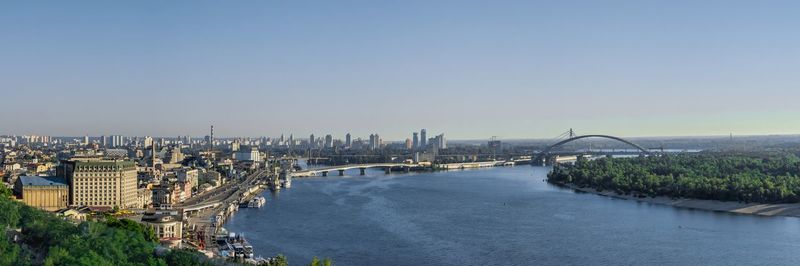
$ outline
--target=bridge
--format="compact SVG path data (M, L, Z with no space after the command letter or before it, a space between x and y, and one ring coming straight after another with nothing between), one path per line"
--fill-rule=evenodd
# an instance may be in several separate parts
M385 169L386 173L390 173L392 168L402 167L406 171L410 171L411 168L417 167L421 166L419 164L399 163L373 163L369 164L355 164L336 166L302 170L291 173L291 176L295 177L310 176L315 176L318 174L322 174L322 176L327 176L329 172L338 171L340 177L344 175L344 171L354 169L360 169L360 175L365 175L366 169L371 168L380 168Z
M533 156L533 162L537 162L542 161L547 154L552 150L565 144L582 139L589 138L603 138L617 141L626 144L635 148L642 152L644 154L650 154L651 152L647 149L641 146L627 140L617 137L609 135L594 134L586 135L575 135L574 131L571 129L568 131L569 137L547 147L543 150L537 155Z

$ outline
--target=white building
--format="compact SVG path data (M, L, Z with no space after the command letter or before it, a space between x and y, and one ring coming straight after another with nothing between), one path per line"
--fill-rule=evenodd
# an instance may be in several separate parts
M247 148L238 151L232 155L234 155L234 159L241 161L261 161L261 157L259 152L257 148L251 146L248 150Z

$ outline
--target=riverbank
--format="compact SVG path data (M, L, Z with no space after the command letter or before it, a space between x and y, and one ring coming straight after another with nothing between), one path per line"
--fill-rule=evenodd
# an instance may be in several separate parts
M681 208L685 208L712 211L726 212L738 214L766 216L777 216L800 217L800 203L786 204L741 203L737 202L680 198L676 199L661 196L657 197L644 197L642 198L630 195L621 195L611 191L598 191L592 188L583 188L570 184L553 183L553 184L586 193L590 193L608 197L665 205Z

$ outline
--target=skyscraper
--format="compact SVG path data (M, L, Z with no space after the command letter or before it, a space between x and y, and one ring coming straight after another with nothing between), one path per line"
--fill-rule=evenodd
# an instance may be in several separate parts
M420 146L424 148L425 147L427 146L427 142L428 140L426 134L426 129L421 129L420 134Z
M123 146L123 136L119 135L112 135L111 138L111 147L114 148L118 147Z
M374 150L375 148L376 139L376 135L374 134L370 134L369 144L369 148L370 150Z
M347 148L351 148L352 146L351 134L349 133L347 133L345 137L345 147Z
M309 147L314 148L316 148L316 142L314 134L311 134L309 138Z
M106 136L104 135L102 135L101 138L101 143L102 147L107 148L108 146L108 141Z
M327 148L333 148L333 144L332 135L329 134L325 136L325 142L324 146Z
M411 149L413 148L413 144L411 139L409 138L407 138L405 142L405 148L410 150Z
M417 132L413 132L412 148L418 148L419 146L419 134Z

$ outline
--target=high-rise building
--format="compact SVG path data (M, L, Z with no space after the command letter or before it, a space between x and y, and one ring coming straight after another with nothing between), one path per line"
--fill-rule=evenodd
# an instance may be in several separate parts
M136 194L137 190L137 170L134 162L126 160L70 160L66 161L62 161L58 171L58 176L65 176L70 187L70 205L76 206L134 208L138 206Z
M89 143L89 139L88 135L85 135L83 139L83 140L82 144L84 145L88 145Z
M312 148L316 148L316 142L314 134L311 134L309 138L309 147Z
M351 134L349 133L347 133L345 137L345 147L347 148L351 148L352 146Z
M444 134L444 132L436 137L436 144L439 149L446 149L447 147L446 140Z
M369 138L369 142L368 147L370 150L374 149L374 144L376 141L375 142L376 137L375 139L375 134L370 134Z
M412 146L413 144L412 148L418 148L419 146L419 136L417 132L414 132L413 135Z
M370 135L369 149L374 150L379 149L381 146L381 140L378 134L376 133Z
M123 136L119 135L113 135L110 137L111 139L110 147L114 148L118 147L123 146Z
M154 145L154 141L152 137L148 136L146 136L143 143L143 148L148 148Z
M325 140L324 147L327 148L333 148L333 142L332 135L329 134L325 136Z
M405 142L405 148L410 150L411 149L413 148L413 143L411 139L409 138L407 138Z
M427 142L428 140L426 134L426 129L421 129L420 134L420 146L424 148L425 147L427 146Z
M231 143L230 148L232 152L235 152L240 150L241 145L238 139L236 139Z
M102 147L107 148L108 146L108 141L106 136L104 135L102 135L101 138L101 143Z

